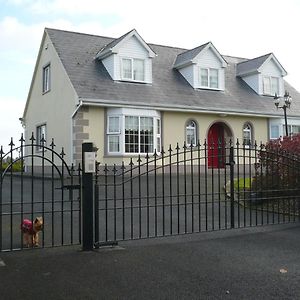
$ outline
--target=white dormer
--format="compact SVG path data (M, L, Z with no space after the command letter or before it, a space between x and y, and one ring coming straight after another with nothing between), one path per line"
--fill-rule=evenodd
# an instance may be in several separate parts
M135 29L113 41L100 50L95 58L100 59L113 80L142 83L152 83L152 60L156 55L152 49L148 46Z
M193 88L198 89L223 90L225 89L225 68L227 67L227 63L211 42L210 42L196 48L189 50L178 55L174 64L174 68L178 70L181 74L189 83Z
M273 96L276 94L283 97L284 91L284 82L283 77L287 75L287 73L272 52L263 56L242 62L237 65L237 76L241 77L257 94L262 95L269 96Z

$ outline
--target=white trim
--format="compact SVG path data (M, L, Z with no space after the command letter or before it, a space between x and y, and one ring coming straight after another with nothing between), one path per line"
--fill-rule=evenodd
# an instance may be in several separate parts
M281 114L262 114L255 112L247 112L235 111L221 110L207 109L191 106L187 107L187 106L176 105L176 107L171 107L163 105L158 105L154 106L145 104L141 105L140 103L131 102L131 104L127 104L121 101L119 102L111 103L111 100L97 99L83 99L82 97L83 105L99 107L119 108L122 107L130 109L139 109L148 110L149 108L152 110L158 110L180 112L184 111L185 112L191 112L212 114L220 114L244 116L266 117L267 118L279 118ZM300 118L300 116L289 116L289 118L296 118L294 119Z

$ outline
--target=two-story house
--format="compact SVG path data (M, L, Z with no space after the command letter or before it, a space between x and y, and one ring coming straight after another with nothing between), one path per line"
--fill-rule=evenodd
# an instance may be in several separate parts
M179 144L195 145L199 139L202 144L206 140L208 145L230 138L251 146L255 140L264 142L282 136L284 131L284 122L282 110L276 110L273 99L275 94L283 96L286 89L294 99L288 115L289 131L300 132L300 94L283 79L288 74L273 53L249 59L221 55L211 42L189 50L146 43L135 29L117 39L47 28L44 32L23 117L27 141L33 132L39 144L43 136L49 144L54 136L57 147L63 146L68 155L65 160L69 163L81 161L81 144L85 141L93 141L98 148L98 160L110 164L117 163L139 154L153 153L155 149L159 153L163 147Z

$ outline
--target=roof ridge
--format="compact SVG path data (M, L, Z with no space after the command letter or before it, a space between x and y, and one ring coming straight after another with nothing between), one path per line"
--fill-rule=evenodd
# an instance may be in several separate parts
M271 52L266 54L250 59L249 59L245 61L238 63L239 64L247 63L247 62L257 59L259 59L265 56L268 56L274 53Z

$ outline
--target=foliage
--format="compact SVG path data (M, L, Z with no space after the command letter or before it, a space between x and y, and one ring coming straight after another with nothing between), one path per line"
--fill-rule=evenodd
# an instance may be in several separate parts
M22 161L20 160L17 161L12 164L12 171L15 172L21 172L22 166ZM6 168L10 165L10 161L6 160L6 161L2 163L2 171L6 170ZM7 170L10 171L10 168ZM23 166L24 168L24 163Z
M243 178L239 178L239 180L236 179L234 182L234 189L237 190L250 189L251 185L253 179L249 178L250 177L247 177Z
M274 196L274 198L295 196L299 193L300 185L300 134L281 138L269 141L266 145L262 146L258 156L259 162L255 165L256 173L252 186L255 191L265 191Z

